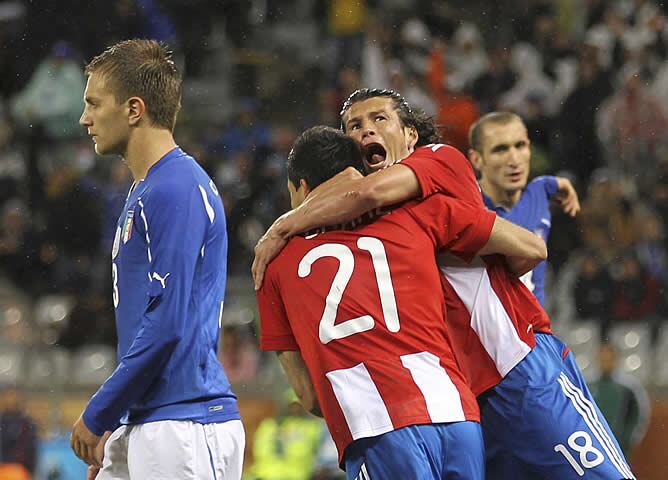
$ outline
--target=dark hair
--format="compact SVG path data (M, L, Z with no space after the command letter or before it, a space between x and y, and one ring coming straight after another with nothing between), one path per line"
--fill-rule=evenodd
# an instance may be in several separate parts
M288 156L287 169L289 181L297 188L299 188L300 180L304 179L311 189L321 184L345 169L352 166L363 173L364 170L360 148L356 141L345 135L340 131L326 126L315 126L304 131L296 140Z
M392 99L394 108L398 115L403 126L414 127L418 134L417 147L435 143L440 143L442 140L432 117L421 111L417 111L411 107L403 96L394 90L386 89L377 89L363 88L355 91L347 98L343 105L340 115L341 119L346 111L354 104L375 97L386 97ZM345 126L342 121L341 128L345 133Z
M86 66L85 72L88 77L93 73L103 75L106 86L113 92L117 102L121 103L134 96L142 98L149 116L154 125L173 130L180 107L182 87L180 74L171 57L172 53L166 46L154 40L133 39L120 42L108 48L101 54L97 56Z
M487 124L505 125L514 121L522 122L521 117L513 112L499 111L486 114L477 120L469 129L469 144L471 148L482 153L484 130Z

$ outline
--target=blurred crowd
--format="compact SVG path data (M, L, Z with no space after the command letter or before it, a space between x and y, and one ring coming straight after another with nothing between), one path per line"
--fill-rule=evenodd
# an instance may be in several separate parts
M105 46L127 37L152 37L171 44L185 77L183 107L175 132L178 143L198 159L218 185L228 214L230 276L221 359L241 393L256 381L278 383L275 363L257 350L253 292L248 279L254 244L272 221L289 207L286 189L285 159L298 132L313 124L339 125L338 113L345 96L360 86L397 89L413 105L434 116L446 141L467 152L467 128L482 114L499 109L517 111L527 123L533 151L532 173L568 175L582 199L582 211L575 221L555 211L549 245L551 273L547 288L548 310L565 323L577 318L595 321L603 339L616 323L648 322L655 344L668 314L666 236L668 203L668 5L654 0L567 0L516 2L397 0L293 0L226 2L207 0L117 0L93 6L81 0L69 0L48 5L27 0L0 0L0 204L0 343L63 350L73 354L93 344L115 346L108 257L116 222L130 183L129 170L116 158L96 158L90 140L78 125L85 82L82 66ZM0 370L0 379L23 378Z

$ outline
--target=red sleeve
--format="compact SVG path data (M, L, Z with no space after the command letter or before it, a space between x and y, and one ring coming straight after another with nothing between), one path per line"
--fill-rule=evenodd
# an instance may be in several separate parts
M436 194L415 205L411 210L416 220L431 234L437 249L445 249L466 261L469 262L488 241L496 218L495 212L460 201L441 194Z
M480 207L484 207L481 190L478 184L472 167L464 155L455 148L444 144L436 144L418 148L400 163L413 170L419 182L423 199L435 193L441 193Z
M293 334L279 289L277 284L278 280L275 267L277 262L275 260L267 269L262 287L257 293L257 299L260 318L260 349L264 351L280 351L285 350L298 352L299 348Z

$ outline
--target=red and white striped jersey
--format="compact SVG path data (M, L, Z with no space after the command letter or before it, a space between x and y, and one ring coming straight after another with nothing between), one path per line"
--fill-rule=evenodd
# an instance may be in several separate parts
M447 317L456 352L473 392L477 395L494 386L518 363L526 356L535 345L534 332L551 333L549 317L532 294L521 281L508 271L501 256L492 256L477 258L468 265L454 260L449 255L440 255L439 262L443 276L443 290L447 308ZM478 207L484 206L481 193L472 168L467 159L455 148L440 143L419 148L401 163L413 170L419 181L424 198L439 192Z
M381 216L371 223L346 230L337 230L293 238L268 268L258 299L261 322L261 349L266 350L299 350L309 371L325 419L341 456L346 446L356 439L374 436L408 425L469 420L480 421L477 404L453 353L445 318L445 307L441 291L441 275L436 263L435 251L443 246L468 261L487 242L495 219L493 212L456 201L443 195L435 195L423 201L408 203Z

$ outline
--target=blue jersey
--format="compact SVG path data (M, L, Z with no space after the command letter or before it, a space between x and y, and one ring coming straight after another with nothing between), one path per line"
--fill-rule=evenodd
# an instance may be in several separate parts
M532 180L523 191L518 202L509 210L502 206L495 205L491 199L483 193L485 205L502 217L537 234L546 241L550 232L551 222L551 215L549 207L549 200L559 190L556 178L552 176L540 176ZM544 260L530 272L521 277L524 284L531 290L543 306L544 304L544 288L546 263Z
M217 350L226 282L227 241L226 222L222 201L213 182L194 159L177 147L160 159L149 171L145 179L135 184L129 194L118 223L112 253L113 298L118 338L118 367L91 399L83 415L85 423L92 432L99 435L124 423L142 423L160 420L190 420L201 423L220 422L240 418L235 395L217 357Z

